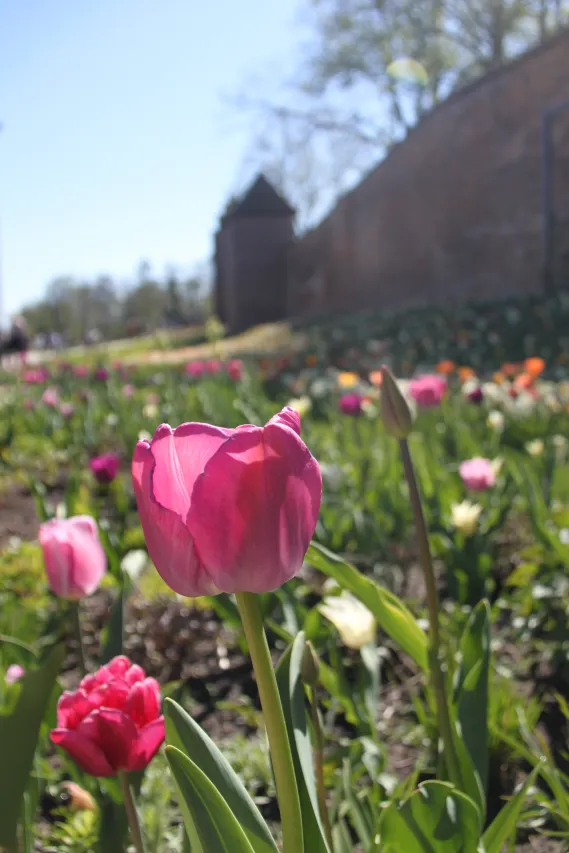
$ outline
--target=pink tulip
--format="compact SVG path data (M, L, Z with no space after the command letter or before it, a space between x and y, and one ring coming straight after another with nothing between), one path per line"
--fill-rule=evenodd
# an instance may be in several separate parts
M25 674L25 670L21 665L17 664L12 664L7 668L5 675L5 680L6 684L13 684L20 680Z
M122 389L122 393L125 398L128 399L132 398L134 395L136 390L134 385L130 384L125 384Z
M64 418L71 418L74 413L74 407L72 403L68 402L62 402L60 405L60 412Z
M234 381L240 381L243 375L243 362L239 359L233 359L227 363L226 367L227 375Z
M117 453L111 452L92 458L89 463L89 468L99 483L108 484L114 480L118 473L120 465L120 458Z
M109 372L106 368L102 367L95 368L95 370L93 375L96 381L104 381L108 380L109 376Z
M495 485L496 479L495 471L490 460L480 457L475 457L471 459L463 462L459 465L459 473L462 480L466 487L472 491L483 491L488 489Z
M48 581L53 592L60 597L75 600L92 593L97 589L106 570L106 556L98 537L96 522L90 516L76 516L66 519L53 519L41 525L39 531L39 540L42 548Z
M205 372L211 375L215 375L222 371L223 365L221 361L217 359L210 359L205 362L204 366Z
M424 408L433 407L439 405L443 398L447 390L447 382L443 377L436 375L431 375L427 374L408 382L408 391L411 398L416 401L419 406Z
M316 524L321 501L322 483L319 466L300 437L300 416L293 409L286 407L263 427L248 425L230 429L199 423L185 423L173 430L166 424L159 426L151 441L139 441L135 450L132 469L135 494L149 553L161 577L177 593L188 596L246 591L259 593L276 589L299 572Z
M205 370L205 366L204 362L200 361L193 361L186 364L185 369L185 373L190 376L194 378L198 378L202 376Z
M361 394L353 393L341 396L338 403L340 411L344 414L351 416L359 416L362 412L362 399Z
M48 377L48 373L47 369L43 368L36 369L26 370L23 375L23 381L28 384L40 384L46 381Z
M85 365L77 365L73 367L73 372L76 377L81 378L86 378L89 374L89 368Z
M51 408L56 408L59 404L59 397L57 389L49 387L45 390L42 395L41 399L43 403Z
M77 765L88 774L97 777L115 776L119 771L136 772L145 769L162 744L165 735L164 718L160 714L160 687L155 679L146 677L143 669L122 655L113 659L93 674L84 677L75 692L63 692L57 704L57 728L50 733L52 742L64 749Z

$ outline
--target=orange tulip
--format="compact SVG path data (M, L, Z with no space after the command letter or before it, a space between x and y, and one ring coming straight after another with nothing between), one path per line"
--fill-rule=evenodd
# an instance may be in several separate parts
M516 375L520 371L520 366L516 364L512 363L503 363L501 370L505 377L511 377Z
M436 367L436 371L441 374L446 375L450 375L455 369L455 364L450 360L442 360Z
M476 372L470 367L459 367L458 370L459 380L463 383L471 379L476 377Z
M359 374L352 372L342 372L338 374L338 383L341 388L351 388L358 384L359 380Z
M372 385L379 387L382 385L383 377L381 370L372 371L369 375L369 380Z
M504 373L502 372L498 371L494 373L493 377L493 381L497 384L502 384L506 381L506 377Z
M311 367L313 367L317 365L318 360L316 355L311 354L306 357L305 362L306 366Z
M514 385L521 390L526 390L530 388L533 384L535 380L535 376L528 372L522 372L514 381Z
M537 357L527 358L524 364L525 369L529 374L535 378L539 376L544 370L546 365L545 361L541 358Z

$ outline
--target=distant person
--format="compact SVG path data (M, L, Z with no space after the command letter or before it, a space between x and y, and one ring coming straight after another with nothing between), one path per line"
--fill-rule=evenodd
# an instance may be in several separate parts
M10 331L1 344L1 356L14 356L18 355L21 362L25 361L27 352L29 348L29 338L25 319L21 316L18 316L13 319Z

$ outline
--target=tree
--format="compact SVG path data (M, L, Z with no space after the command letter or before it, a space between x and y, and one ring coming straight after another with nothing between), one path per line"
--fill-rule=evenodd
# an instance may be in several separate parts
M256 111L256 131L246 165L250 171L252 162L275 178L307 225L412 128L422 116L458 86L497 67L551 34L568 19L561 0L305 0L306 19L311 37L299 68L277 102L248 96L235 99L238 107Z

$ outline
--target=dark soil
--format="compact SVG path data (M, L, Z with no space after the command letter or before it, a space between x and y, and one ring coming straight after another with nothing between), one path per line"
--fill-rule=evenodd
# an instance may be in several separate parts
M34 499L30 493L12 487L10 490L0 494L0 548L6 547L12 537L17 537L23 540L32 540L37 537L38 521Z

